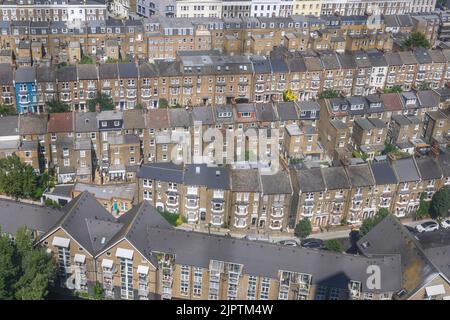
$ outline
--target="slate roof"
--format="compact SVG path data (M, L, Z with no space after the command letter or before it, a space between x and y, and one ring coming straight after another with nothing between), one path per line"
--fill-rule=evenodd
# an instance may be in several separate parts
M142 110L138 109L132 109L123 111L124 129L144 129L146 128L145 119L145 115Z
M274 109L272 104L270 103L260 103L262 104L257 104L255 105L256 113L256 117L257 121L264 122L272 122L277 120L277 117Z
M77 81L77 67L75 66L64 66L66 67L61 67L57 69L57 75L56 75L58 82L62 82Z
M322 172L320 168L311 168L309 169L305 169L297 170L296 174L300 191L303 192L315 192L322 191L326 189L325 183L323 179Z
M327 189L331 190L342 189L346 189L350 188L350 185L344 168L342 167L329 167L327 168L322 168L322 175Z
M109 239L121 229L122 225L116 222L112 215L88 192L83 192L62 208L65 213L59 221L53 226L52 230L56 230L60 226L81 245L87 251L93 256L106 245ZM103 237L107 239L102 245L101 240Z
M421 157L415 159L420 176L422 180L440 179L442 176L442 171L437 161L430 157Z
M400 256L401 262L401 271L402 289L407 290L406 298L413 292L421 287L437 274L437 270L435 268L426 257L419 245L412 235L400 222L394 215L389 215L380 222L367 234L361 239L357 243L359 249L362 253L371 257L377 257L381 255L395 255Z
M399 182L402 183L406 182L419 181L420 177L415 165L414 160L413 158L403 158L405 159L401 159L394 161L393 161L392 165L397 177Z
M371 186L375 185L375 181L372 175L369 165L366 163L364 164L352 165L348 166L345 168L347 173L348 178L352 187L364 187Z
M291 194L293 192L289 174L287 171L280 170L274 174L265 174L261 173L260 176L262 189L262 193L266 195L277 194Z
M75 115L75 131L80 133L85 132L96 132L97 130L97 113L93 112L76 112Z
M43 232L48 232L53 225L62 217L63 211L35 205L10 200L0 199L0 227L1 231L10 234L15 235L18 229L25 226L32 230Z
M47 133L47 117L49 117L45 114L40 114L42 115L20 115L19 118L19 131L21 135L38 134L43 134Z
M232 169L230 175L230 180L231 190L234 192L260 192L261 190L259 175L258 169Z
M372 264L376 264L380 266L382 274L386 273L386 277L382 279L381 291L386 292L399 290L400 286L399 276L400 262L397 257L378 257L371 260L361 256L347 255L298 247L287 247L270 243L238 239L195 232L191 232L174 229L149 228L147 241L150 248L155 251L176 254L177 263L185 265L198 266L208 269L211 260L216 260L243 264L247 274L275 278L279 278L278 271L283 270L311 274L313 284L346 289L350 280L361 281L364 291L373 291L366 287L367 267Z
M185 166L183 181L185 185L192 186L205 186L211 189L218 189L225 190L230 189L230 173L228 167L211 167L204 164L190 164Z
M183 166L180 165L176 165L172 163L151 163L147 164L143 164L139 169L137 173L138 178L159 180L162 181L178 183L182 183L184 174Z
M78 64L77 67L77 76L79 80L98 80L98 70L96 65L88 64Z
M186 110L181 108L178 108L174 109L169 109L169 121L170 127L174 128L179 127L189 127L191 124L191 120L189 112Z
M191 112L192 121L201 121L203 126L204 125L213 125L215 122L214 118L214 114L212 108L208 106L201 106L197 107L194 107Z
M56 82L56 71L54 67L50 66L41 65L36 68L36 78L37 82Z
M19 125L19 117L15 115L11 116L0 116L0 136L10 136L19 135L19 131L18 127Z
M384 161L382 162L372 162L371 167L372 171L375 181L376 185L397 184L397 179L395 173L393 169L388 161Z
M24 66L26 67L19 67L15 72L15 82L18 83L34 83L36 80L36 68L34 67Z
M11 66L8 64L0 64L0 85L11 85L13 84L14 76L13 70Z
M443 176L446 177L450 177L450 152L447 152L440 155L439 154L438 160L443 173Z
M277 104L276 103L276 108L280 121L298 120L298 114L294 102L281 102Z

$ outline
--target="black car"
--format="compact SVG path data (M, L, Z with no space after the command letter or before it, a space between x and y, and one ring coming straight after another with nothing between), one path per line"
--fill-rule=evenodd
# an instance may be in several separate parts
M310 238L309 238L301 241L301 246L305 248L309 248L316 249L324 248L324 241L320 239Z

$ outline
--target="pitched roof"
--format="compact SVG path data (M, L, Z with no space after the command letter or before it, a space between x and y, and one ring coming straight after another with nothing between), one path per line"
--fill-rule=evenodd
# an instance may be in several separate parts
M109 240L122 228L122 224L116 222L113 216L95 199L93 195L88 192L83 192L62 208L65 214L62 217L52 228L54 230L61 227L93 256L100 250L104 248Z
M10 136L19 135L19 128L18 130L19 122L19 118L16 114L12 116L0 116L0 136Z
M396 184L397 184L397 179L395 173L393 169L388 161L383 161L385 162L372 162L371 167L375 181L377 185Z
M426 282L430 281L433 276L437 274L437 271L427 258L414 238L411 234L400 222L394 215L389 215L380 222L367 234L361 239L357 243L359 249L362 253L371 257L376 257L380 255L399 255L401 259L402 286L407 292L406 297L424 285Z
M61 218L64 213L63 211L46 207L8 200L0 199L0 230L9 234L15 235L18 229L26 225L29 229L47 233L53 225Z
M14 76L13 70L11 66L8 64L0 64L0 85L11 85L13 84Z
M230 173L228 167L211 167L204 164L190 164L185 166L183 181L184 185L195 186L205 186L211 189L218 189L225 190L230 189Z
M231 190L234 192L260 192L261 190L259 175L259 171L256 169L232 169L230 177Z
M97 131L97 113L93 112L76 112L75 115L75 131L78 132L93 132Z
M184 173L183 166L179 165L176 165L172 163L151 163L147 164L143 164L139 169L137 173L137 177L145 179L151 179L170 182L179 183L183 183L183 175Z
M193 108L191 114L193 122L194 121L201 121L203 126L204 125L212 125L215 123L213 109L212 111L212 107L208 106L198 106L200 107L195 107Z
M287 171L282 170L278 170L275 174L267 174L261 173L260 176L262 189L262 193L266 195L277 194L291 194L293 192L289 174Z
M164 128L168 128L169 126L168 109L164 108L160 109L152 109L148 110L147 115L147 124L149 128L157 129Z
M74 116L73 112L66 112L62 113L50 113L49 118L47 126L47 132L51 133L68 132L72 132L74 129Z
M442 171L437 161L434 159L430 157L422 157L414 159L416 160L417 167L420 174L421 179L423 180L440 179L442 176Z
M297 175L298 182L299 188L301 192L316 192L325 190L326 188L321 169L319 168L312 168L308 169L303 169L296 171Z
M47 133L47 120L48 116L45 114L42 114L38 115L19 115L19 131L21 135L38 134L43 134Z
M270 243L246 240L173 229L148 228L147 246L157 252L163 252L175 254L177 263L185 265L198 266L208 269L211 260L223 261L233 263L242 264L248 274L258 276L274 278L279 278L279 271L286 270L312 275L312 284L347 289L350 280L360 281L364 291L374 291L366 287L367 272L368 266L374 264L380 266L381 272L386 275L382 279L381 292L391 292L400 289L400 262L396 256L369 258L364 257L296 247L292 248Z
M375 183L372 173L368 164L364 163L365 164L350 165L345 168L350 182L351 187L364 187L371 186L375 185Z
M342 167L330 167L326 168L322 168L322 175L324 179L326 187L331 190L342 189L346 189L350 188L350 185L344 168Z
M123 114L124 124L124 129L143 129L146 127L145 120L145 116L142 110L138 109L131 109L129 110L124 110Z
M413 158L403 158L405 159L400 159L392 162L392 166L400 183L406 182L419 181L420 177L415 165L414 160Z

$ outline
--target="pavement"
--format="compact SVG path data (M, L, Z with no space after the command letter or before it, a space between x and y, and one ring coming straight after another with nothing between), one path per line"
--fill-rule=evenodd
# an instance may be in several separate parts
M208 229L207 227L194 226L186 224L181 225L177 227L177 228L189 231L193 231L204 232L212 234L221 235L228 235L235 238L246 238L251 240L255 240L271 242L277 242L285 240L293 240L298 242L298 238L294 236L279 235L255 234L250 234L246 236L245 234L236 232L229 231L228 229L212 227ZM314 238L324 240L349 238L350 232L354 229L358 229L351 226L338 226L328 231L316 232L311 234L308 238ZM402 223L412 229L417 225L431 219L427 219L415 221L409 218L407 218L402 220Z

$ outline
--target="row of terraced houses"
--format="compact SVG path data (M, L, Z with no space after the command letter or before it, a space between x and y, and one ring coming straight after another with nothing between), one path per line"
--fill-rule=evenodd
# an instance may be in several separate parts
M116 64L82 65L59 67L38 66L20 67L16 70L6 64L0 64L0 92L2 104L16 105L18 113L41 113L46 111L46 102L56 99L68 104L75 110L86 111L88 101L101 92L111 97L117 109L133 109L137 104L149 108L157 108L162 98L167 100L169 105L194 106L220 105L229 104L234 100L238 102L254 102L258 103L282 101L284 92L289 89L297 96L298 102L317 98L320 93L327 90L339 91L345 96L356 96L372 94L384 89L399 86L406 90L422 88L440 89L445 87L450 78L450 50L431 50L419 49L412 51L389 53L373 50L350 53L323 52L319 53L293 53L283 48L272 51L270 58L255 56L226 56L217 51L178 52L176 60L137 64L131 63Z

